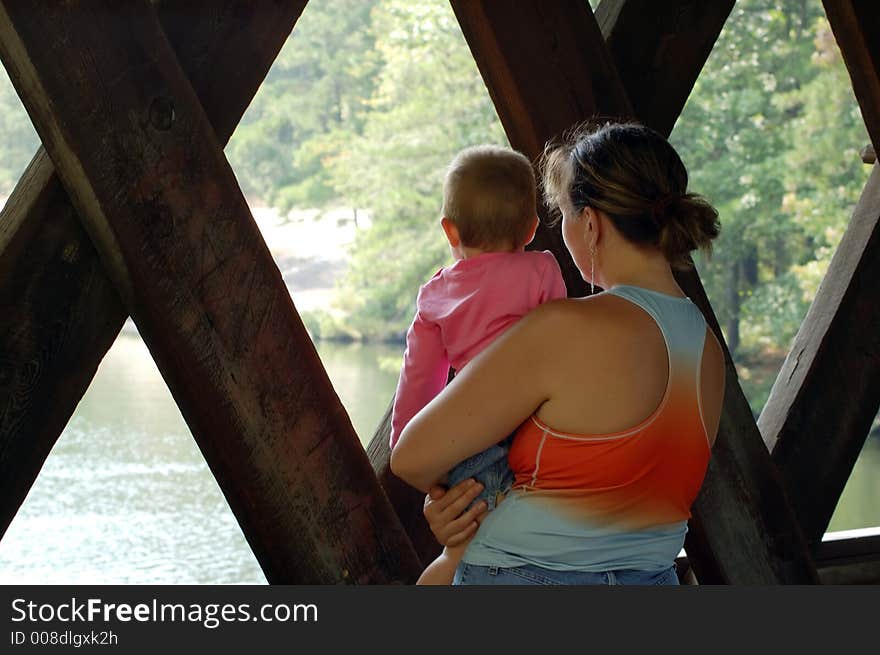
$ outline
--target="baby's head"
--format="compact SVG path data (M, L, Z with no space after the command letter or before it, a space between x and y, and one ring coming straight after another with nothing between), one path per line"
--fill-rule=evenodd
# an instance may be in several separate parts
M515 251L521 249L532 240L537 226L536 203L536 184L532 165L524 155L511 149L492 145L481 145L465 149L458 153L449 166L444 181L442 224L454 255L459 258L482 252Z

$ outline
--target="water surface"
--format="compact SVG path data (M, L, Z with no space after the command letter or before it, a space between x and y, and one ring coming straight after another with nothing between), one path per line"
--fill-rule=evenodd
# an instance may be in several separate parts
M140 584L263 583L267 582L202 455L140 337L122 334L104 359L93 382L49 456L37 480L0 544L0 584ZM369 441L395 390L397 373L380 370L378 359L399 356L399 348L377 345L342 345L322 342L318 351L363 443Z

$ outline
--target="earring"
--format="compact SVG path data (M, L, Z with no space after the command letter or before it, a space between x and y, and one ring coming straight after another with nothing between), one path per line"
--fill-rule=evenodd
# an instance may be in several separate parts
M595 265L596 249L595 245L590 246L591 265L590 288L590 294L593 295L595 291L595 286L594 282L595 278Z

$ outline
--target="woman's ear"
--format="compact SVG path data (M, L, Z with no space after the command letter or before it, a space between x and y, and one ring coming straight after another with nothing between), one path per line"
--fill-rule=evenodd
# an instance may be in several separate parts
M602 219L600 213L591 207L587 207L582 210L582 216L585 223L584 234L584 238L590 250L594 250L598 247L602 232Z
M441 219L441 225L445 233L450 246L453 248L458 248L461 242L459 232L457 227L450 218L444 216Z

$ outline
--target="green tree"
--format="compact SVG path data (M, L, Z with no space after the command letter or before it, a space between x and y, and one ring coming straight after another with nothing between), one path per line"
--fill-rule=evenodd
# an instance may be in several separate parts
M756 414L763 405L778 368L809 306L869 172L856 153L868 140L849 80L820 4L794 0L739 0L698 81L672 136L691 173L691 188L707 195L720 211L723 229L711 261L697 261L701 276L739 368L745 391Z
M691 173L691 186L709 196L721 213L723 229L712 262L700 262L701 275L733 351L741 345L741 322L749 332L746 346L786 347L813 296L805 299L805 279L816 276L802 269L833 244L829 239L840 231L825 229L848 219L849 204L864 182L857 156L846 162L857 145L865 141L843 65L828 54L836 45L827 41L827 25L821 5L797 0L743 0L736 5L671 137L682 153ZM802 203L809 202L811 215L823 218L809 222Z
M324 160L333 154L335 144L349 134L358 134L363 124L381 61L375 48L373 33L370 29L371 13L378 0L328 0L308 4L288 41L280 52L265 81L231 140L226 150L244 191L284 210L294 207L319 207L334 201L335 195Z
M373 225L357 235L350 268L341 288L341 299L356 331L374 337L401 336L412 317L417 288L448 260L448 250L439 224L443 171L456 152L466 146L481 143L507 144L490 99L457 22L447 2L436 0L414 3L403 0L383 0L374 11L372 27L383 65L361 136L343 145L333 163L333 180L338 193L346 195L354 206L369 208Z

